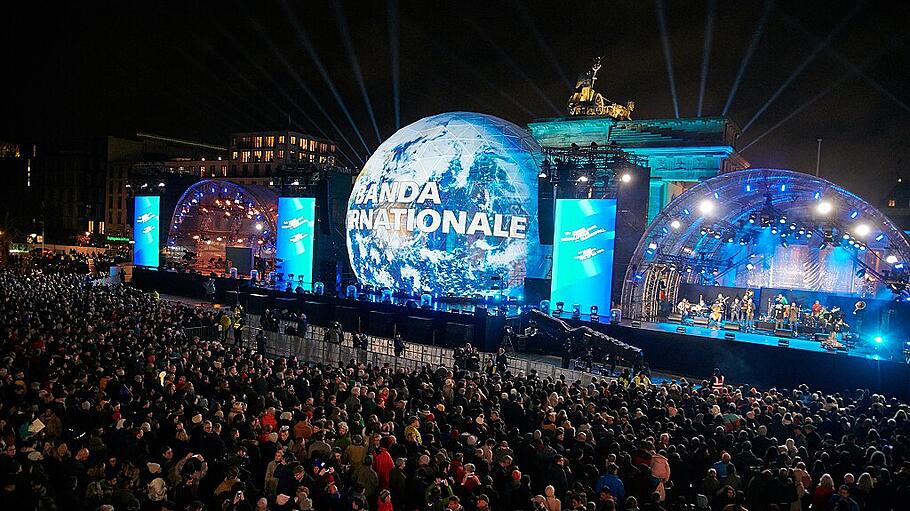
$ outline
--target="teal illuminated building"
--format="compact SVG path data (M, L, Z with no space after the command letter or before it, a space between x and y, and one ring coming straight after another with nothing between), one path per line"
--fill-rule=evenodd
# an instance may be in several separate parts
M617 119L610 116L579 116L538 120L528 124L529 130L543 148L566 148L575 144L581 147L590 146L592 142L599 146L615 145L624 151L646 159L651 171L648 216L649 222L675 197L697 183L723 173L748 168L749 164L734 148L740 131L737 125L725 117L709 117L637 120Z

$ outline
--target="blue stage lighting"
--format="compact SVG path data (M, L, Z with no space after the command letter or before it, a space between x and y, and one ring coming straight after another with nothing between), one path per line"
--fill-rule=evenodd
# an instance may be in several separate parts
M751 185L747 184L745 187L745 191L747 192L751 192L752 190L752 189Z
M903 269L905 266L905 264L903 263L899 263L895 265L894 264L894 269L899 270Z
M850 235L846 233L843 235L843 239L846 240L850 239Z
M813 196L814 199L817 200L821 197L821 192L815 192Z
M352 299L356 300L358 298L358 294L357 287L354 285L347 285L345 295L347 299Z
M746 264L746 269L750 271L754 269L754 265L751 262Z
M884 233L880 233L879 235L875 237L875 241L881 241L885 238L885 234Z
M877 336L873 338L874 342L878 344L882 344L884 341L883 337L881 336Z
M786 191L786 184L782 184L781 186L781 190L782 192Z
M854 211L850 213L850 218L853 219L857 218L859 216L859 212L858 211Z
M690 212L688 208L684 208L683 211L684 214L686 215L690 215Z
M713 194L715 199L719 199L720 197L719 198L719 194L718 192L714 192L714 194Z

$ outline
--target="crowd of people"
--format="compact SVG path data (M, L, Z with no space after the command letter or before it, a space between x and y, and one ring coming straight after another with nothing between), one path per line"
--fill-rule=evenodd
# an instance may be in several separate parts
M475 372L428 366L415 371L367 366L355 361L327 366L293 358L268 358L254 348L186 336L185 327L215 325L220 321L212 309L164 301L126 286L90 286L78 272L21 269L0 271L0 500L4 509L79 510L341 510L648 511L706 509L718 511L864 511L905 509L910 498L910 423L907 404L860 390L828 395L805 388L768 390L683 380L654 383L644 375L622 381L595 377L588 383L506 371Z

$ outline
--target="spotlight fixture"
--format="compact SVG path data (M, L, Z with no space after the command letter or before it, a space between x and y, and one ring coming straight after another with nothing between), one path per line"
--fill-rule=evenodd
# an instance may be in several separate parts
M263 228L263 224L259 223L258 222L255 226L256 230L261 231Z
M670 226L674 229L679 229L681 226L681 224L679 220L675 220L675 219L671 221Z
M870 227L866 224L860 224L855 227L855 233L859 236L863 236L863 237L869 234L870 232Z
M629 173L625 173L620 178L623 183L628 183L630 182L632 178L630 174Z
M819 202L816 208L817 212L821 214L827 214L832 211L833 207L831 203L823 200Z
M553 312L553 316L555 317L559 317L563 314L565 303L561 301L555 303L556 307L556 308Z
M600 320L599 315L599 309L597 305L592 305L590 308L590 321L595 323L599 323Z
M886 262L893 265L893 264L897 263L898 260L896 256L892 254L893 255L888 255L886 258Z
M746 269L750 271L754 269L754 265L751 262L746 264Z
M586 182L588 181L588 177L583 175L579 177L578 177L577 181L580 182Z
M704 214L709 214L714 211L715 205L713 201L706 199L699 204L699 211Z

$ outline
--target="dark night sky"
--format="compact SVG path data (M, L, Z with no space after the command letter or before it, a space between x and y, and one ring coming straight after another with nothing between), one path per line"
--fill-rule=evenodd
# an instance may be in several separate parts
M362 157L368 154L308 54L297 30L303 28L370 150L379 144L339 29L336 6L343 11L382 139L395 130L388 8L384 2L228 2L111 3L81 2L5 7L7 23L2 37L6 58L0 139L31 140L144 131L225 144L229 132L286 126L288 113L296 127L342 139L306 92L305 85ZM397 6L400 50L400 117L403 124L434 113L455 110L483 111L520 123L561 114L577 73L587 68L593 55L605 56L597 88L613 101L636 100L635 119L675 116L654 2L503 2L402 2ZM779 2L774 6L728 115L742 127L832 32L831 44L816 55L739 140L742 148L825 89L836 86L743 153L753 164L815 171L816 138L823 137L822 175L877 203L901 173L910 171L909 15L899 2ZM764 2L718 2L703 113L717 116L722 110L764 7ZM697 111L708 2L668 2L666 15L681 116L694 116ZM851 65L861 66L866 79L857 74L845 77Z

